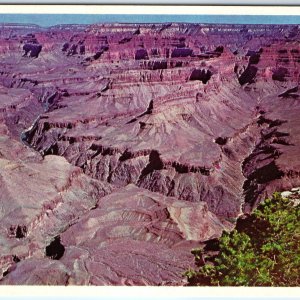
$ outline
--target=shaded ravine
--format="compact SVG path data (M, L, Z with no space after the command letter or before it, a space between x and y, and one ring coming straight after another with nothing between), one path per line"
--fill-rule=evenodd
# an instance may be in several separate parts
M279 131L280 125L286 122L285 120L273 120L265 118L264 114L260 114L257 121L258 128L261 128L259 141L255 146L250 155L243 160L242 169L243 174L246 179L243 185L244 197L243 212L247 214L251 212L259 203L261 201L268 196L264 192L268 184L276 179L280 179L285 175L283 171L278 168L275 161L283 154L272 144L280 144L288 146L290 145L289 141L286 139L289 135L288 133Z

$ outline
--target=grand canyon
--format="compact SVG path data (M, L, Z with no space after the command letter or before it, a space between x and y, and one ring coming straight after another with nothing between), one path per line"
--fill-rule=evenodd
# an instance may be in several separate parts
M300 186L300 100L299 96L300 36L298 25L244 25L173 23L136 24L105 23L88 25L54 25L46 28L30 24L0 24L0 281L1 285L186 285L186 279L183 273L194 266L193 247L203 248L220 237L224 230L229 231L235 228L237 219L249 214L260 202L275 191L284 191Z

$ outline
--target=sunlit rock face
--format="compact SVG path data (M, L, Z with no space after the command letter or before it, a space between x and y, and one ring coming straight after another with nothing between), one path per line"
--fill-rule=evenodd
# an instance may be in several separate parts
M300 101L298 88L300 55L298 26L169 24L130 24L58 25L46 29L33 25L1 24L0 29L0 243L1 284L43 284L144 285L184 285L183 272L195 263L190 251L194 247L201 247L205 241L219 237L223 231L233 228L236 218L251 211L263 198L276 190L287 190L300 184L299 144L300 140Z

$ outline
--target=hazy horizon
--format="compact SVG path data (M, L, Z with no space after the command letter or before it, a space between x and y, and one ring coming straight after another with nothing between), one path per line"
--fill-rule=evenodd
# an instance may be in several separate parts
M81 14L4 14L0 14L0 23L8 23L33 24L44 27L48 27L58 25L76 24L81 25L85 25L99 23L164 23L168 22L181 23L196 23L219 24L243 24L247 25L258 24L265 25L269 24L280 25L296 25L300 24L300 16L285 16L259 15L164 15L160 14L152 15L140 15L128 14L124 15L116 14L101 14L97 15Z

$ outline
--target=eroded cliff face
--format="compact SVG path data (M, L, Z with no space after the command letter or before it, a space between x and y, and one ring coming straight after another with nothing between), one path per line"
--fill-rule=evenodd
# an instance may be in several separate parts
M300 56L298 26L253 26L182 24L104 24L87 26L65 25L44 29L34 26L1 25L0 34L1 70L0 74L1 162L1 264L4 284L91 284L180 285L184 283L183 271L193 264L192 247L202 245L204 241L219 237L222 231L231 229L237 217L252 210L262 199L276 190L284 190L300 184L299 151L300 106L298 89Z

